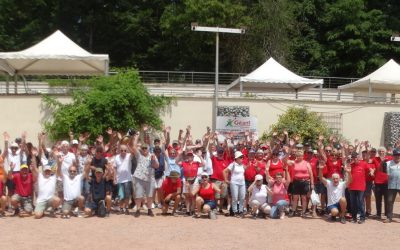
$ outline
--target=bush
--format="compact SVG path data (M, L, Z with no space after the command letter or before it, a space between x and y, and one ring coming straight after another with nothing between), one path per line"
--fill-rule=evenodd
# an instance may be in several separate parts
M45 122L45 129L49 134L51 139L57 140L67 138L70 130L79 133L90 132L93 138L98 135L105 135L107 127L111 127L117 131L125 131L129 128L139 128L143 123L160 130L162 123L159 113L171 103L171 98L160 96L151 96L144 85L141 82L137 70L130 70L112 76L104 76L87 79L87 87L79 90L75 90L72 95L72 103L66 104L62 104L54 98L49 96L44 96L42 100L46 107L52 111L52 117Z

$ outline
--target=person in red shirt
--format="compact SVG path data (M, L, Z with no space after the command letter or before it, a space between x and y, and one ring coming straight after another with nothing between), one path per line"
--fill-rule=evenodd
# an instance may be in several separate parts
M13 181L15 185L16 189L15 188L15 193L11 198L11 203L15 209L15 214L20 214L20 216L30 216L33 210L32 197L33 185L37 178L31 174L28 166L24 164L20 166L20 172L13 173L14 167L13 163L9 166L11 168L8 174L8 179ZM25 212L24 214L19 212L19 207L21 206Z
M192 195L195 196L197 195L196 202L196 207L197 211L194 217L195 218L200 218L200 213L202 212L207 213L210 219L215 219L216 217L215 210L217 206L215 198L215 194L220 192L220 190L217 186L210 182L209 181L208 173L204 172L201 175L201 184L194 189Z
M354 223L357 223L357 218L357 214L360 214L360 219L358 223L361 224L365 222L364 194L366 187L366 174L368 170L368 164L364 161L359 160L358 152L352 152L350 164L351 168L352 181L349 186L349 190L351 203L352 219Z
M382 200L383 198L384 208L384 213L387 217L387 203L388 177L386 173L382 171L382 167L381 164L388 161L392 160L391 156L386 155L386 148L384 147L379 147L378 150L378 155L375 159L376 169L374 183L374 192L376 208L376 218L381 219L382 207Z
M163 181L161 188L161 201L163 206L162 211L162 215L166 215L169 213L167 213L170 201L174 200L174 206L172 211L172 215L175 215L176 210L179 203L180 203L181 197L180 195L182 187L182 183L180 178L180 173L176 171L171 171L169 176Z
M228 191L228 189L224 182L223 171L229 164L230 162L224 159L224 150L222 147L218 147L217 150L217 155L211 157L212 165L213 169L213 173L211 176L211 182L218 187L221 191L221 192L216 194L215 197L217 201L220 213L223 213L223 209L224 201L227 197Z
M371 214L371 199L373 183L375 177L376 165L376 161L374 160L376 156L376 150L377 149L373 148L369 151L366 151L366 150L362 152L362 158L368 165L368 169L369 167L370 171L366 171L366 189L364 194L365 198L366 216L368 218Z
M271 155L271 157L266 164L266 168L269 169L269 176L273 177L274 178L277 172L278 173L283 173L284 171L283 167L284 165L281 159L279 159L279 150L274 150Z
M0 218L4 216L5 216L5 212L6 202L7 201L6 197L3 192L4 188L4 184L6 183L7 177L6 179L6 174L4 168L4 163L3 158L0 154Z

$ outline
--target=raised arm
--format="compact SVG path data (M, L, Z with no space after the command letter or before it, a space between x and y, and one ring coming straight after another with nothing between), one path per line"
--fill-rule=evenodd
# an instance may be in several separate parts
M30 166L29 166L31 170L33 179L33 182L36 182L39 173L38 169L38 165L37 161L38 151L36 149L32 149L32 157Z
M352 181L351 167L349 166L349 162L346 161L346 163L344 169L346 174L345 181L347 187L349 186Z
M63 177L61 169L61 166L64 159L61 155L58 155L57 158L57 168L56 172L58 177L62 178Z
M8 155L9 140L10 138L9 134L6 132L3 133L4 141L4 149L2 154L3 160L4 158L5 160Z
M323 176L322 170L326 167L325 166L324 162L320 162L318 165L318 174L319 180L324 184L322 185L327 186L327 184L328 184L326 179Z

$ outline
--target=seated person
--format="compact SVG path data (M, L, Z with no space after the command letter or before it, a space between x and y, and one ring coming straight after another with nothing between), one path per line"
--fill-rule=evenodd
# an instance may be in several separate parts
M201 175L201 184L195 187L195 188L192 193L193 197L197 196L195 202L196 200L196 212L194 216L194 218L200 218L200 214L201 212L208 213L210 219L215 219L216 217L215 210L217 206L215 195L216 193L220 193L220 190L216 185L209 181L209 177L207 172L203 172Z
M271 208L268 204L267 201L267 187L263 182L263 176L259 174L257 174L253 183L249 186L248 191L251 195L250 199L250 203L249 203L252 210L252 216L255 220L256 219L259 213L259 209L265 216L269 215Z
M323 177L322 170L326 164L320 163L318 167L319 169L319 178L322 183L326 186L327 190L327 212L331 214L331 219L335 221L340 212L340 222L345 225L346 221L345 217L347 202L345 196L345 190L347 186L351 183L352 179L351 172L351 168L346 165L345 168L347 175L345 182L340 180L340 175L336 173L332 174L332 180L327 179Z
M174 207L173 205L172 215L175 215L176 210L180 202L181 198L182 183L180 177L180 173L174 170L172 170L169 175L163 182L161 188L161 199L160 199L162 203L162 215L167 215L168 208L171 201L174 201Z

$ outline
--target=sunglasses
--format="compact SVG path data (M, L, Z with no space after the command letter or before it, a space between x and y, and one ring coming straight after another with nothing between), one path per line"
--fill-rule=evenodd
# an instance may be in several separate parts
M200 178L204 179L208 179L208 176L203 176Z
M143 150L147 150L149 148L145 147L140 148Z
M11 150L18 150L18 147L11 147Z
M77 171L76 170L72 171L70 169L69 173L77 173Z
M122 152L127 152L127 150L119 150Z

